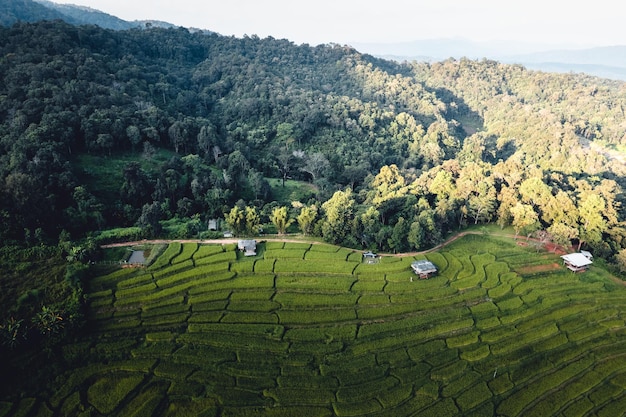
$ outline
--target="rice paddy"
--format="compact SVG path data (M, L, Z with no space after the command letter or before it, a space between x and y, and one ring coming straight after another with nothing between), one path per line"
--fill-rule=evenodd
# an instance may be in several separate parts
M0 402L0 416L277 416L327 417L340 416L549 416L620 415L626 408L626 336L625 289L613 282L605 271L595 267L580 275L562 269L557 255L536 252L506 241L468 235L437 252L415 257L383 258L378 264L359 263L359 253L327 245L264 243L257 257L243 258L233 245L170 244L150 267L116 271L90 281L88 324L85 334L63 348L63 370L47 393L13 402ZM426 257L438 267L440 274L428 280L419 280L411 273L410 262Z

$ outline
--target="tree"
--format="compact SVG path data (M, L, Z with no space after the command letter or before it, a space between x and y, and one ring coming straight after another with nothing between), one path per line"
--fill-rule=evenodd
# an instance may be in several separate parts
M511 212L513 219L512 224L515 230L516 236L520 234L520 232L524 233L528 235L539 228L538 217L532 206L518 202L515 206L511 208Z
M542 210L542 219L548 224L562 223L572 227L576 226L579 215L577 207L567 193L560 189L554 197L551 196Z
M354 209L355 201L352 197L352 189L347 189L344 191L336 191L331 198L321 205L325 215L322 225L322 234L324 239L332 243L341 243L346 239L350 231L350 227L354 213Z
M369 206L364 213L360 214L360 221L362 228L362 233L361 240L364 246L368 246L368 244L374 241L377 234L382 225L380 221L380 212L373 206Z
M215 145L217 140L217 135L215 131L215 126L208 124L201 127L199 132L197 136L197 140L198 148L203 152L203 156L206 157L212 154L212 149Z
M499 205L497 212L497 224L502 228L512 223L513 217L511 210L514 208L519 201L518 198L517 193L513 187L503 186L498 195Z
M144 204L147 203L152 192L152 185L148 176L139 163L135 161L131 161L124 167L123 174L123 183L120 189L120 195L123 201L132 204L136 207L139 207Z
M614 260L618 268L622 273L626 273L626 249L622 249L614 256Z
M243 233L246 229L246 212L238 206L234 206L225 217L225 220L235 235L239 235Z
M133 125L129 125L126 130L126 134L131 144L133 151L141 141L141 132L140 130L137 126Z
M424 246L425 238L425 232L424 228L418 219L416 219L411 223L407 238L408 243L415 249L419 250Z
M153 201L152 203L143 205L142 212L136 224L142 229L142 233L144 236L153 237L158 235L161 233L162 229L160 222L163 213L161 205L158 201Z
M248 235L254 235L258 234L260 227L260 217L255 207L245 206L245 230Z
M266 200L270 197L271 192L271 188L269 183L263 174L254 169L250 169L248 176L248 182L254 194L255 199L259 199Z
M311 234L315 220L316 220L318 211L315 205L309 206L303 206L299 214L296 219L298 223L299 227L301 231L305 236Z
M606 222L602 214L605 209L605 200L600 196L596 194L586 194L583 198L579 205L579 241L578 250L579 250L584 242L595 243L602 240L602 234L606 229Z
M325 175L330 168L330 163L322 152L318 152L304 157L305 163L301 170L311 175L313 181Z
M529 203L536 207L539 207L542 211L552 197L550 189L543 181L541 178L536 177L532 177L523 181L519 188L522 203Z
M567 224L562 222L556 222L551 225L547 230L550 234L554 243L561 246L570 247L572 240L577 238L579 233L578 229Z
M288 227L292 224L294 220L289 218L287 207L283 206L281 207L277 207L273 209L270 216L270 220L275 226L277 230L278 234L285 234Z
M405 180L395 163L389 166L386 165L381 168L379 172L373 180L371 186L373 189L373 195L371 198L372 203L377 206L388 200L404 196L408 190L405 184Z
M276 157L278 164L278 169L281 175L282 183L282 187L285 187L285 181L289 178L289 174L291 170L291 163L293 159L293 153L285 150L281 150Z
M388 241L389 248L394 251L394 253L406 251L407 247L407 235L409 231L410 226L403 217L400 217L394 226L390 237Z
M469 215L475 219L474 225L479 222L486 222L490 221L494 213L496 205L496 192L494 186L485 181L478 182L477 189L469 197L467 202Z

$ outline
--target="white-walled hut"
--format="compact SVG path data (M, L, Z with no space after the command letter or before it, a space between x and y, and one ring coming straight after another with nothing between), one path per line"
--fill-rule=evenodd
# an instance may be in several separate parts
M411 267L416 274L421 279L427 279L437 274L437 269L435 265L431 262L427 260L418 260L411 263Z
M571 253L560 257L564 260L564 265L569 269L574 272L582 272L588 269L593 262L588 257L581 253Z

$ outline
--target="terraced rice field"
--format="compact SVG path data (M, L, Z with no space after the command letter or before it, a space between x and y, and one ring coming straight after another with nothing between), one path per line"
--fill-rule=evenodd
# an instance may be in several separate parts
M612 282L604 271L594 267L584 274L574 274L561 267L557 256L521 248L510 242L468 235L440 251L424 256L437 265L441 274L429 280L411 279L410 264L416 257L384 258L377 264L362 264L358 253L332 246L267 242L260 245L260 256L243 260L234 247L172 244L150 268L120 270L92 280L89 290L89 329L84 338L63 348L66 373L61 374L47 397L25 398L18 403L0 403L0 415L75 416L355 416L548 416L621 415L626 409L626 291Z

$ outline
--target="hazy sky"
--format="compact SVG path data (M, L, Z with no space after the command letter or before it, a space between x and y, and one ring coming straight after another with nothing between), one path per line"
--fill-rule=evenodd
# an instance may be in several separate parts
M245 34L263 37L285 38L299 44L378 42L383 43L442 38L463 38L475 41L507 40L577 47L618 45L626 45L626 37L620 3L615 0L515 0L511 1L495 0L319 0L313 1L279 0L53 0L58 3L70 3L88 6L127 20L153 19L166 21L180 26L207 29L226 35L241 37Z

